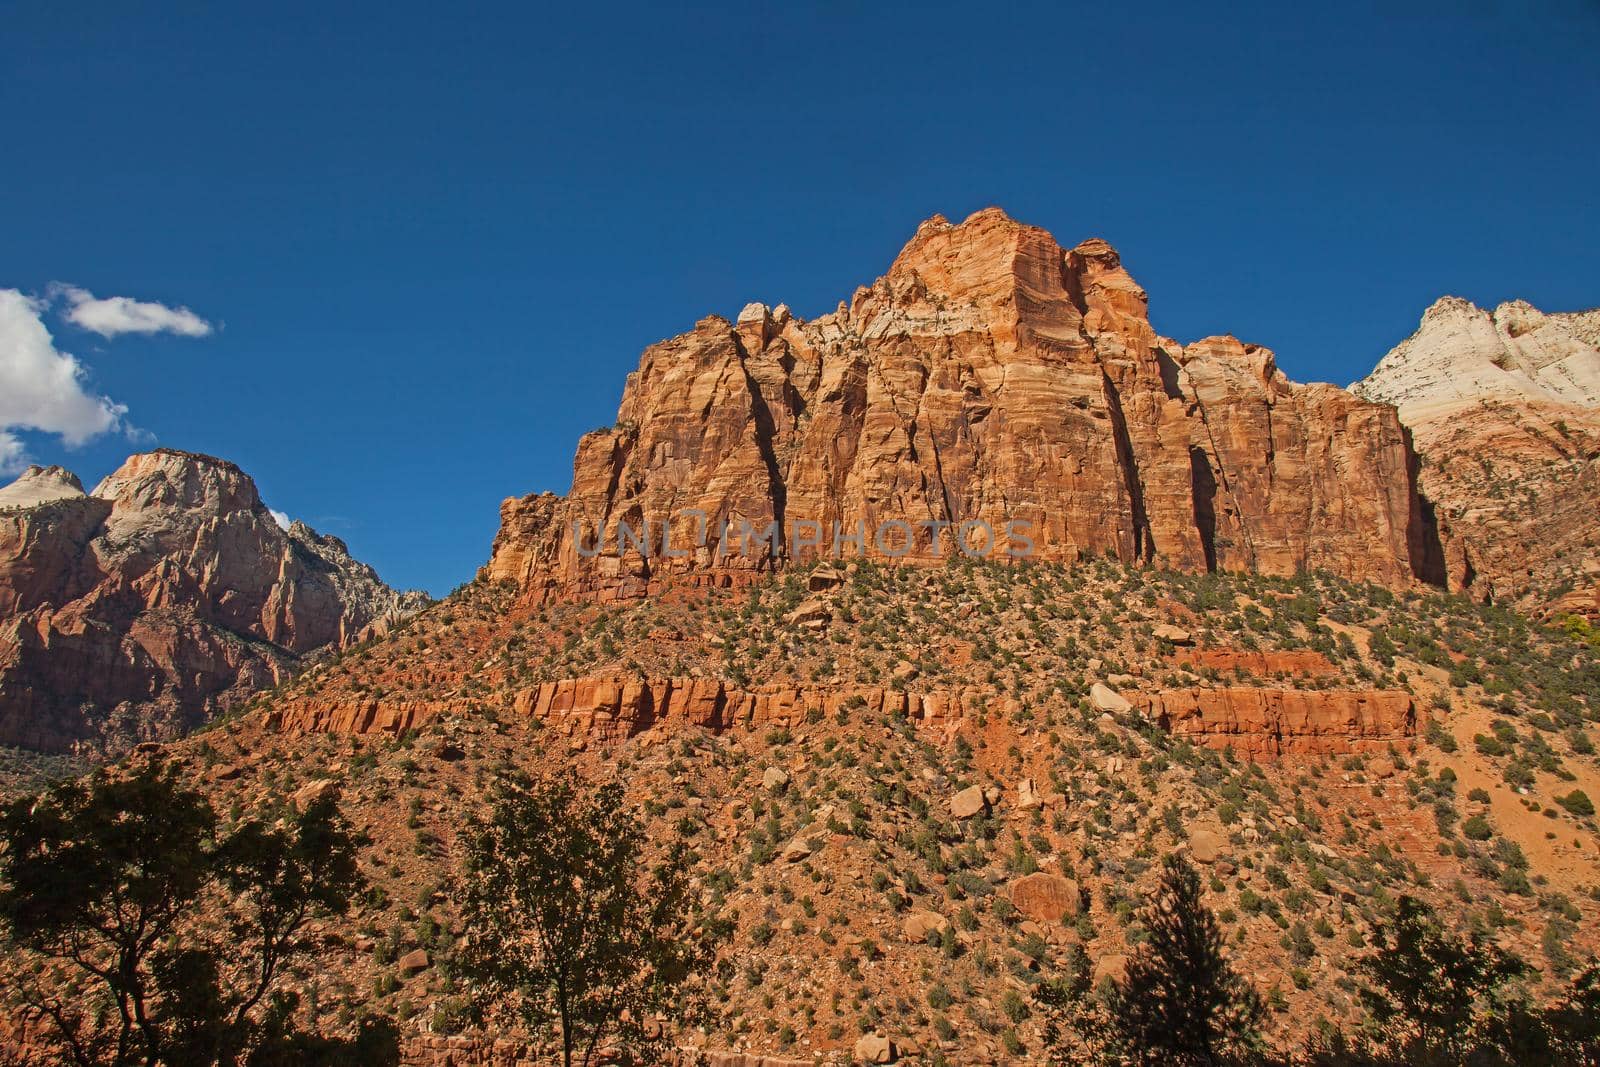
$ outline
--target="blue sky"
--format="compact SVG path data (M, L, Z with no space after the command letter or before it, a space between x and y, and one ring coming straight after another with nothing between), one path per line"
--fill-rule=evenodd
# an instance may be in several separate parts
M52 282L189 309L216 327L208 336L100 335L62 320L68 301L42 314L58 350L78 357L89 393L121 403L140 440L226 456L254 474L269 504L344 538L392 583L446 592L485 560L504 496L568 486L576 436L613 419L623 380L645 345L758 299L818 315L882 272L921 218L997 205L1071 243L1093 234L1109 239L1150 294L1157 329L1183 340L1225 331L1273 347L1293 378L1346 382L1363 374L1443 292L1490 304L1519 296L1551 310L1600 304L1600 4L1590 2L1339 5L1303 12L1290 5L1035 5L598 6L478 5L7 4L2 22L0 287L40 296ZM92 483L134 449L126 434L104 434L72 449L57 435L15 430L33 460L65 463Z

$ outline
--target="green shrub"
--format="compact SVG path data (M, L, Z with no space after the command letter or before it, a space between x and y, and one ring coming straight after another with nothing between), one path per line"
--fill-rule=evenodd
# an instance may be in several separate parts
M1565 796L1556 798L1558 803L1574 815L1586 818L1594 815L1596 810L1594 804L1585 792L1579 788Z

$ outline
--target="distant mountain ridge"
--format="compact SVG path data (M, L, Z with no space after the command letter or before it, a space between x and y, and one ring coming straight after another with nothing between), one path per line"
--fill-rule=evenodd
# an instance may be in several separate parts
M174 736L228 705L292 674L305 657L326 647L340 647L427 604L425 594L394 592L338 540L297 522L283 530L262 502L252 480L231 462L162 448L133 456L89 493L64 469L35 467L0 492L0 744L59 752L82 744L113 749L133 740Z

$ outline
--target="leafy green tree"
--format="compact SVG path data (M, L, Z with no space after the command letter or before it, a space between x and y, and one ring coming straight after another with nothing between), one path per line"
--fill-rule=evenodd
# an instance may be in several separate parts
M292 999L278 990L289 962L315 947L305 928L312 916L342 913L359 882L355 861L357 841L338 815L331 796L268 824L256 818L225 829L205 797L183 784L180 767L158 756L57 787L38 799L17 799L0 813L0 931L7 943L0 985L8 986L13 1006L41 1018L55 1041L55 1060L76 1065L233 1065L293 1038ZM372 1063L387 1062L369 1045Z
M1080 959L1067 975L1038 994L1047 1011L1045 1038L1057 1063L1095 1062L1142 1067L1207 1067L1258 1062L1263 1051L1260 1026L1263 1009L1259 995L1226 959L1220 927L1202 900L1200 878L1192 865L1180 856L1168 857L1157 894L1139 916L1149 935L1129 961L1122 979L1107 984L1098 995L1089 993L1085 963Z
M458 960L483 1014L512 1013L533 1033L558 1031L563 1065L594 1063L602 1051L622 1063L634 1063L660 1049L669 1036L660 1015L693 1022L707 1010L703 976L715 953L696 913L689 851L679 840L652 866L647 829L625 805L621 786L611 783L586 793L561 780L502 785L487 817L468 825L462 911L467 940Z
M1500 951L1474 931L1467 939L1454 935L1438 921L1429 905L1407 894L1399 899L1395 919L1373 931L1373 950L1359 965L1371 983L1360 991L1361 1000L1379 1036L1379 1047L1411 1064L1460 1064L1474 1049L1506 1043L1513 1036L1527 1034L1529 1017L1506 994L1508 985L1529 971L1523 960Z

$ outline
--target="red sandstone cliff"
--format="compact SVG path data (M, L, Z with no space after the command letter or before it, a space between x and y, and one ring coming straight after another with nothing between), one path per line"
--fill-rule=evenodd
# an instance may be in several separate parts
M252 480L234 465L208 457L161 450L135 456L86 496L75 478L59 469L36 469L0 492L0 744L57 752L80 742L116 744L139 738L172 736L234 700L281 680L309 653L353 640L366 628L420 607L425 597L391 591L367 566L351 559L342 543L298 523L282 530L262 503Z
M1326 385L1296 385L1279 373L1268 350L1222 336L1184 345L1157 335L1148 321L1146 296L1102 240L1065 250L1048 234L989 208L956 226L936 217L921 226L885 276L830 314L805 323L780 306L750 305L733 324L716 316L648 349L627 383L616 424L580 440L569 496L537 495L507 501L486 576L518 583L529 594L640 595L673 575L729 583L792 559L831 553L834 523L846 534L864 522L869 555L893 554L901 532L884 524L985 522L998 536L995 553L1024 552L1019 530L1038 559L1072 559L1103 554L1175 567L1288 574L1313 568L1396 586L1443 573L1437 546L1415 490L1415 457L1393 408ZM780 527L777 542L751 551L718 532L740 522ZM951 551L951 533L913 524L912 560ZM650 522L652 552L621 540L622 526L642 530ZM685 555L669 559L661 552L662 524L669 522L671 549ZM800 543L820 527L822 547Z

